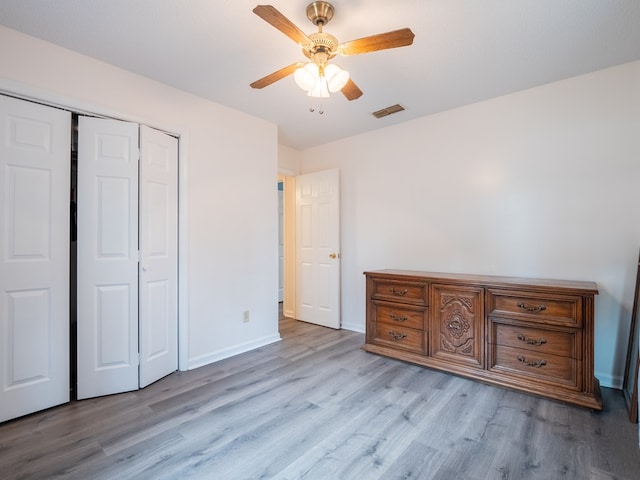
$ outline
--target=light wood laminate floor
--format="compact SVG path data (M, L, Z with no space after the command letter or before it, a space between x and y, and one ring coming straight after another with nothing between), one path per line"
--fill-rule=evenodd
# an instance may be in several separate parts
M71 403L0 425L0 478L5 479L281 479L357 480L390 479L544 479L640 479L637 425L629 423L620 391L603 389L605 408L602 413L522 394L362 352L363 334L346 331L337 331L287 319L281 320L281 342L189 372L177 372L140 391Z

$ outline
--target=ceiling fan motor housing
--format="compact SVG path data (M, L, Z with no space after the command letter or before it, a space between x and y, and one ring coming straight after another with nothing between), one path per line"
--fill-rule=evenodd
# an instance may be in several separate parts
M316 1L308 5L306 11L307 18L315 25L320 27L325 25L333 18L334 12L334 8L330 3L322 1Z
M332 35L322 32L309 34L309 38L313 41L310 45L303 47L303 51L304 55L311 59L320 55L325 56L326 54L326 61L336 56L337 50L339 44L337 38Z

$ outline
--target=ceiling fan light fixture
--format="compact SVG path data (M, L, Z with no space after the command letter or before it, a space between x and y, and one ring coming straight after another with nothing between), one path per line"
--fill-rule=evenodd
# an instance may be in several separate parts
M305 65L297 69L294 73L294 79L297 85L302 89L306 91L309 96L320 98L327 98L333 93L340 91L345 85L349 79L349 73L334 64L325 65L324 68L313 62L310 62Z

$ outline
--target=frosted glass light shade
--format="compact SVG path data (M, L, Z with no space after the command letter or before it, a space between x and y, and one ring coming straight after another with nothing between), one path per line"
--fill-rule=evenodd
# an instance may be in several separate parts
M294 79L297 85L305 91L310 92L315 86L317 82L320 78L318 65L310 62L303 67L297 69L294 73Z
M317 81L315 85L312 90L308 91L308 95L312 97L321 98L326 98L330 97L326 79L325 77L320 77Z
M349 73L341 68L334 64L330 64L325 67L324 72L325 77L327 82L328 88L330 92L337 92L341 90L345 85L349 79Z

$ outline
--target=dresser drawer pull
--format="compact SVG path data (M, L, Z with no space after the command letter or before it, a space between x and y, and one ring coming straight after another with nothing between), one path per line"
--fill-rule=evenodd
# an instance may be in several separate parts
M463 329L463 325L461 321L457 319L455 319L450 321L446 324L447 328L455 332L459 332Z
M539 368L540 368L546 365L548 363L544 360L534 361L527 361L525 357L521 355L517 355L517 360L521 362L530 367Z
M528 312L538 313L543 311L547 309L546 305L529 305L523 302L520 302L516 305L521 309L525 310Z
M518 334L517 338L522 341L530 345L534 345L539 346L547 343L547 340L544 338L535 339L531 338L527 338L526 336L522 334Z
M405 322L407 319L408 321L408 316L399 316L393 313L389 313L391 314L389 315L391 319L397 322Z
M390 329L389 334L390 336L397 340L401 340L407 337L407 334L405 333L396 333L395 331L391 330Z
M407 291L409 290L405 289L400 290L392 287L390 290L391 293L397 296L404 296L409 292Z

